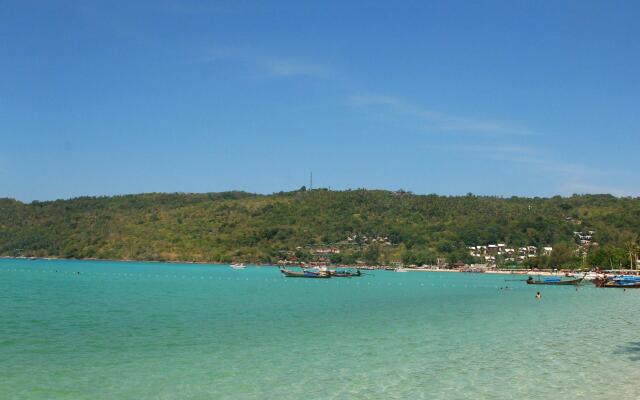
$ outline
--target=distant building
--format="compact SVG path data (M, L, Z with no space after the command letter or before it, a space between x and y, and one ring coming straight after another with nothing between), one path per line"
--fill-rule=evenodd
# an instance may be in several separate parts
M481 245L467 247L469 253L472 257L479 258L488 263L495 263L497 257L502 256L504 261L510 262L519 261L523 261L529 258L533 258L538 256L538 248L535 246L526 246L517 248L511 247L506 243L498 243L496 244L489 244L485 246ZM552 247L548 246L541 250L540 254L550 254L552 250Z
M313 250L313 254L318 255L336 254L340 254L340 249L335 247L326 247L324 248L317 248Z
M592 230L584 232L573 232L577 243L579 246L578 253L586 252L592 246L597 246L597 244L594 240L594 236L596 232Z

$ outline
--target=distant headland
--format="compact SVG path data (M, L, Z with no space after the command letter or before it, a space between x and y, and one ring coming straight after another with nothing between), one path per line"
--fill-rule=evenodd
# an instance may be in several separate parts
M307 190L303 187L296 191L263 195L240 192L192 194L153 193L104 197L82 197L66 200L25 203L10 199L0 199L0 256L217 263L242 262L269 264L284 263L322 263L340 265L443 265L482 264L506 269L523 268L556 268L599 267L607 269L635 267L638 261L640 224L640 198L617 198L610 195L576 195L569 197L533 198L517 197L416 195L405 191L361 190L333 191L322 189Z

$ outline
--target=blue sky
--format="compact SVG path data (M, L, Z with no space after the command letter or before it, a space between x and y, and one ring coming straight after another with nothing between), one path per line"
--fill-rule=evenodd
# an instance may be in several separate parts
M578 193L610 193L623 196L640 194L640 2L407 1L403 2L210 1L19 1L0 1L0 196L26 201L141 192L204 192L236 189L264 193L296 189L308 183L309 172L313 170L315 186L336 189L358 188L405 189L420 193L548 196Z

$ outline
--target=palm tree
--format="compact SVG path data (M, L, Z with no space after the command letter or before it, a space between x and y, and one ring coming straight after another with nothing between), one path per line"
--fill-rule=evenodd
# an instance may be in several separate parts
M626 251L627 251L629 255L630 265L630 269L635 269L634 266L635 261L637 258L638 251L640 250L640 247L638 243L638 239L639 238L635 237L626 242L625 245Z

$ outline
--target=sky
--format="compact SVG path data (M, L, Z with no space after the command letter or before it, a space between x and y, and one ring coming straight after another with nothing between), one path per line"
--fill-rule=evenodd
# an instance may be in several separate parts
M263 193L294 190L308 184L311 171L314 186L340 190L360 188L398 190L447 195L547 196L605 192L620 196L640 196L640 1L588 1L241 1L162 0L148 1L0 1L0 196L26 201L148 192L211 192L235 190Z

